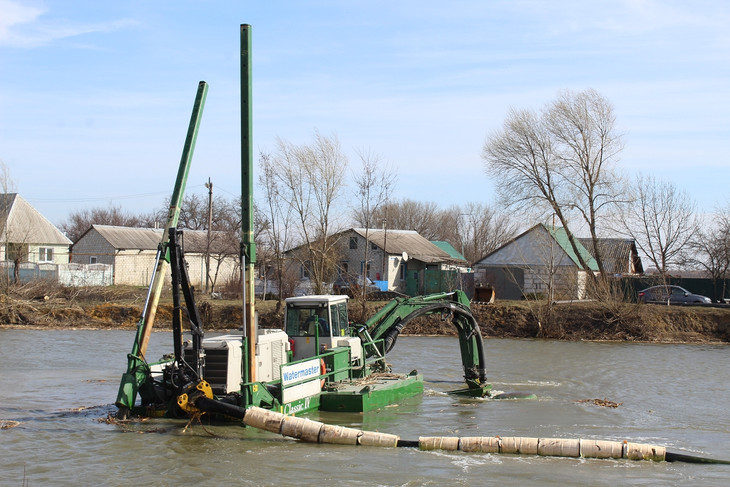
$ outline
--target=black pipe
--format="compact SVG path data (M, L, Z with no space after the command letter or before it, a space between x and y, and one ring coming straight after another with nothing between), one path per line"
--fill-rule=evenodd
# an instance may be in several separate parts
M204 396L202 396L194 400L195 406L206 413L215 414L219 414L243 420L246 413L246 409L233 404L227 403L217 400L208 398Z
M730 461L707 458L700 457L676 453L671 452L667 451L665 455L665 461L670 462L679 462L701 464L719 464L730 465Z

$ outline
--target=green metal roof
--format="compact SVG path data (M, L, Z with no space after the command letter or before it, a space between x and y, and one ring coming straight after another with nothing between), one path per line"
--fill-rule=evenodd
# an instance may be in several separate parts
M459 252L449 243L445 241L431 241L431 243L435 245L445 252L449 254L452 258L461 260L466 261L465 257Z
M545 228L550 234L562 249L575 264L580 267L579 260L570 243L567 233L563 227L553 227L544 225ZM576 246L579 253L583 259L592 271L598 272L598 266L596 260L580 242L576 237Z

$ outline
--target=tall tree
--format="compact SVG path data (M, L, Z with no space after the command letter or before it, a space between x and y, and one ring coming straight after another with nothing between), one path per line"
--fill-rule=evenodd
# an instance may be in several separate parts
M381 157L365 150L359 150L358 155L361 162L361 171L354 177L357 205L355 209L355 218L365 227L365 241L369 242L369 233L371 229L377 222L374 218L376 212L386 204L395 184L395 175L389 168L385 166ZM370 245L366 244L364 250L364 264L361 270L362 277L361 296L362 315L364 316L366 311L365 295L368 286L363 285L367 282ZM382 265L383 279L387 279L388 273L385 248L383 250L384 256Z
M566 91L560 94L558 98L548 109L548 126L551 133L560 163L558 167L564 182L568 185L570 200L566 204L573 204L587 226L593 243L594 255L601 275L605 275L598 237L598 219L607 207L611 207L624 199L622 186L615 172L615 162L623 146L620 134L616 132L614 111L610 102L593 89L577 93Z
M273 276L278 288L277 313L281 310L283 297L285 296L285 280L284 251L289 247L291 224L292 226L292 207L284 202L280 193L280 184L276 174L277 168L270 154L261 152L259 159L259 184L263 190L264 202L262 206L262 212L267 222L262 238L262 245L260 245L264 255L269 254L268 260L272 263ZM265 265L262 274L264 278L264 293L266 289L266 279L268 275Z
M664 279L670 266L679 263L683 251L687 250L693 237L701 229L701 221L696 212L696 204L687 193L678 189L674 184L649 176L637 175L633 187L633 200L624 206L621 220L624 226L623 232L636 241L637 248L646 255Z
M690 251L682 264L703 270L709 276L713 283L714 292L713 299L718 300L724 298L726 291L725 284L729 274L730 266L730 218L727 213L730 208L725 208L717 213L712 220L712 226L694 234L689 246Z
M537 218L553 213L565 231L582 269L592 276L589 265L578 250L579 243L571 229L572 214L576 211L589 228L593 239L597 241L599 216L620 199L621 191L616 189L620 182L616 174L615 166L621 147L621 136L615 132L615 119L611 104L593 89L577 93L566 91L539 112L512 109L508 114L501 130L489 135L485 143L482 155L487 173L497 182L498 191L503 201L508 207L520 209L536 209L544 213Z
M323 283L333 278L337 260L337 239L335 235L339 228L336 204L343 195L347 161L336 136L325 137L315 132L314 141L309 145L295 145L282 139L278 139L278 149L274 158L275 174L280 186L279 193L282 199L290 207L297 222L297 228L301 244L298 256L300 263L307 271L315 293L323 293Z

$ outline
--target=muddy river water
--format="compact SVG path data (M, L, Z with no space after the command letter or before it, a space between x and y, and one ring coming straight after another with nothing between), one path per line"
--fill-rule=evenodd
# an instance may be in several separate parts
M102 420L117 409L112 405L133 339L133 331L53 331L47 330L0 330L0 420L18 425L0 432L0 486L90 485L129 486L205 485L282 486L297 485L344 486L541 485L730 485L730 465L705 465L424 451L407 448L375 448L307 444L239 426L194 426L184 431L185 422L157 419L120 426ZM445 392L462 386L458 341L449 337L401 337L389 357L395 371L419 370L426 378L426 393L389 408L365 414L315 413L309 417L329 423L397 434L406 440L426 436L524 436L628 440L663 445L675 452L730 460L730 347L724 345L675 345L507 340L486 340L488 375L496 390L536 392L538 399L502 401L460 399ZM156 357L169 350L167 333L154 333L149 355ZM605 399L622 404L615 409L578 401L585 399Z

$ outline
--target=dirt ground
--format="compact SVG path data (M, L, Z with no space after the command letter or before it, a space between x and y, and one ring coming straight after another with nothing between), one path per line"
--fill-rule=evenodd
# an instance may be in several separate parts
M699 343L730 342L730 309L592 302L550 305L546 302L498 301L494 304L472 304L472 310L485 337L542 338L569 340L606 340ZM93 328L97 329L132 328L139 322L146 295L146 289L126 287L73 289L45 286L7 289L0 296L0 327L30 327L60 329ZM239 328L242 322L242 307L238 301L200 299L197 304L205 330L227 330ZM442 321L439 315L417 318L405 327L402 334L435 335L455 335L455 329L448 320ZM276 303L270 300L256 302L260 328L279 328L283 317L275 313ZM173 306L168 292L161 300L154 327L165 329L170 327ZM361 303L351 301L351 319L362 322ZM386 302L367 302L365 315L369 316L383 306Z

